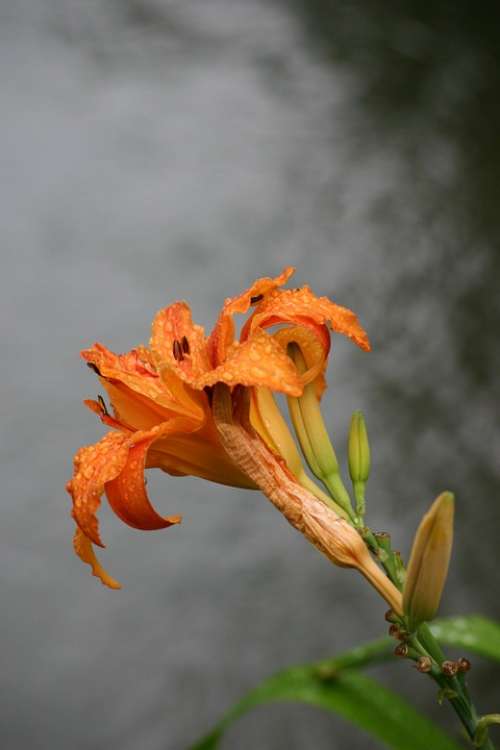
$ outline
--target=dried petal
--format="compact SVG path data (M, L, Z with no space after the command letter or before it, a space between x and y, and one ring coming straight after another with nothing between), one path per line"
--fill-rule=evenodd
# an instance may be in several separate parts
M213 406L215 419L225 449L236 465L251 478L287 520L336 565L358 569L397 613L402 613L401 594L374 562L358 532L348 523L299 484L283 462L279 461L256 434L252 434L238 423L233 421L231 397L226 386L220 384L215 389Z

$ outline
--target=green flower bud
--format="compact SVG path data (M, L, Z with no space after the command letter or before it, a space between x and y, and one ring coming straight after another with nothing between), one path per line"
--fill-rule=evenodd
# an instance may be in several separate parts
M348 443L348 459L349 471L354 490L358 515L363 516L365 511L365 484L369 477L371 460L370 455L370 449L364 416L361 411L357 411L352 414Z

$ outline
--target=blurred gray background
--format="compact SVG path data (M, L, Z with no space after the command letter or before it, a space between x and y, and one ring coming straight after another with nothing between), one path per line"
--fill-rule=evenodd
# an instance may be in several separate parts
M281 667L328 656L384 632L383 605L355 573L334 568L289 527L261 495L150 473L150 491L160 511L184 514L182 527L161 533L135 533L103 509L104 564L125 585L121 593L105 590L72 553L69 499L64 490L75 449L102 436L102 426L80 403L99 391L95 378L79 359L79 350L97 339L118 352L147 341L153 312L177 298L191 301L196 319L210 327L225 296L238 293L257 276L277 274L286 263L298 266L294 285L306 284L357 311L370 334L374 350L369 356L336 338L325 411L341 456L352 409L365 410L375 457L368 501L371 525L391 532L406 555L417 523L433 496L446 487L458 493L457 541L442 613L477 612L499 618L499 462L500 186L499 3L437 2L196 0L15 0L0 7L2 299L5 341L1 374L2 428L0 733L2 749L77 750L184 750L248 689ZM331 715L289 705L261 708L228 732L223 748L355 749L381 746ZM447 708L437 708L432 686L399 662L383 671L385 683L412 695L445 726L456 726ZM498 672L475 659L471 680L483 711L500 709Z

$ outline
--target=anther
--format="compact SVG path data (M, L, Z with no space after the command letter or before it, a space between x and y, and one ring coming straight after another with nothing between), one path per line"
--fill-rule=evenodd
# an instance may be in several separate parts
M97 397L98 402L102 412L104 416L109 416L109 412L108 411L104 400L100 393Z
M460 657L457 662L458 666L458 670L461 672L466 672L470 670L472 665L470 661L466 658L464 657Z
M98 375L100 376L101 374L98 368L95 364L91 362L87 362L86 365Z
M421 656L417 661L415 666L418 671L422 673L427 673L431 671L432 667L432 662L429 656Z
M181 362L184 358L181 344L177 339L173 341L173 355L176 361Z
M458 663L450 660L444 660L441 665L441 669L444 675L449 676L455 676L459 670L459 666Z
M264 295L262 294L258 294L260 295L252 296L250 299L250 304L253 305L259 302L263 299Z
M186 336L184 335L181 340L182 353L190 355L190 347L189 342Z

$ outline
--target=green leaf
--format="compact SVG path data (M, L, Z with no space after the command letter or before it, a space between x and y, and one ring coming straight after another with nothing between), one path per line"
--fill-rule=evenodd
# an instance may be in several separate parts
M441 619L429 624L433 634L441 643L458 647L496 661L500 661L500 623L478 615Z
M459 746L436 726L416 711L404 700L377 682L353 669L339 672L326 678L320 674L321 664L307 667L296 667L278 674L263 683L237 704L215 729L192 748L192 750L214 750L227 727L238 717L260 704L279 701L302 702L334 712L365 730L395 750L460 750Z
M405 701L379 683L359 673L359 668L392 658L394 642L391 638L381 638L333 658L310 665L291 668L276 675L265 681L234 706L211 732L190 750L215 750L226 728L239 717L258 705L280 701L298 701L334 712L370 733L394 750L426 750L431 747L435 750L458 750L459 746L431 722L417 712ZM430 625L433 634L441 643L458 647L500 661L500 624L478 615L440 619Z

